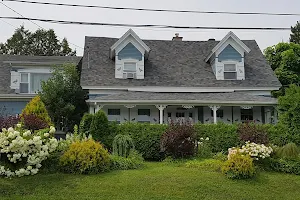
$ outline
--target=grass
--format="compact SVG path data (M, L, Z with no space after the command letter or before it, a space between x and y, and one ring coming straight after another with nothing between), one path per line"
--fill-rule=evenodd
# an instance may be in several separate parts
M102 174L94 175L74 175L57 173L55 174L41 174L26 177L10 179L0 178L0 200L11 199L17 200L20 199L37 199L41 200L48 199L91 199L116 200L120 199L125 200L174 200L183 199L187 200L200 199L223 199L237 199L241 200L254 199L291 199L293 200L300 199L300 176L276 173L262 172L257 178L250 180L230 180L226 178L220 173L208 169L188 168L180 164L164 163L146 163L145 167L137 170L119 171L114 171Z

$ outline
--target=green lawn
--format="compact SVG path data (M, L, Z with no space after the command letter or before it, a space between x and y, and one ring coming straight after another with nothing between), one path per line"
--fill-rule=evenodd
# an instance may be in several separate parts
M107 173L95 175L73 175L57 173L58 174L41 174L34 176L10 179L0 179L0 199L40 199L38 200L47 199L96 199L113 200L117 199L128 200L144 200L153 199L157 200L196 199L220 199L224 200L231 199L260 199L289 199L293 200L300 199L300 176L276 173L272 173L262 172L256 179L244 181L238 180L234 181L226 178L220 173L202 169L188 168L174 164L158 163L146 163L144 169L124 171L115 171Z

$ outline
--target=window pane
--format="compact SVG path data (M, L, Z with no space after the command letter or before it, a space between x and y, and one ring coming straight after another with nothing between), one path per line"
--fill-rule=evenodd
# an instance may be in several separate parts
M47 81L51 76L53 74L47 73L49 74L31 74L30 78L31 92L32 93L39 91L43 90L42 89L41 86L41 82L43 81Z
M20 93L29 93L28 88L28 83L20 83Z
M234 64L224 64L224 71L234 71L235 73L236 69L236 65Z
M150 116L150 109L138 109L138 115L143 115Z
M26 83L28 83L28 74L26 73L22 73L21 76L21 82Z
M217 118L223 118L223 110L219 109L218 111L217 109ZM213 117L213 110L211 110L211 117Z
M224 79L236 80L237 74L236 72L224 72Z
M185 117L185 113L177 112L176 114L176 118L181 117Z
M132 62L130 63L129 61L128 63L124 63L124 71L127 72L135 72L136 70L136 63Z
M108 115L120 115L120 109L108 109Z
M241 109L241 120L244 121L252 121L253 119L253 109Z

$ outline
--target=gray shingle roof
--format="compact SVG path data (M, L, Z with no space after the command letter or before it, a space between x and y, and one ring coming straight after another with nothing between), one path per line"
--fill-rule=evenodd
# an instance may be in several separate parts
M251 104L256 105L277 105L277 100L276 98L261 96L251 95L244 92L220 93L166 93L144 92L122 92L120 93L97 97L91 101L104 102L123 102L128 103L132 101L136 103L159 103L170 102L183 104L182 103L186 103L211 104L215 103L226 104L238 104L243 105L243 104L247 105Z
M173 41L151 40L143 40L151 49L149 59L145 61L145 80L115 79L115 62L109 58L109 52L110 48L118 39L113 38L95 37L86 37L85 42L85 49L89 46L90 58L90 70L88 66L87 51L85 50L82 63L81 86L151 86L190 87L280 87L281 85L271 68L267 63L255 40L244 40L243 42L251 49L250 53L245 55L245 66L246 80L241 81L223 80L216 80L215 76L209 64L204 61L218 41Z
M12 55L0 55L0 94L9 94L14 92L10 89L10 81L11 75L10 73L11 69L10 62L14 63L18 63L18 67L19 66L23 64L29 66L37 66L41 65L39 64L52 66L53 65L67 63L73 63L77 65L80 61L82 57L70 56L32 56Z

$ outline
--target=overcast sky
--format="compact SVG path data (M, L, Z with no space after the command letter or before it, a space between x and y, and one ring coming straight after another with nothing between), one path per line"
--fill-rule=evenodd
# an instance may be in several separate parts
M217 26L240 27L289 27L296 24L296 20L300 20L300 16L247 16L211 14L179 13L161 13L155 12L114 10L91 8L76 8L59 6L39 5L28 4L4 1L4 3L22 14L26 17L65 20L111 23L144 24L156 24L186 26ZM37 0L39 1L65 3L70 3L122 7L150 8L157 9L195 10L204 11L221 11L244 12L263 12L300 13L300 0L253 0L249 1L233 0L155 0L148 1L134 0L87 0L83 1L75 0ZM59 37L66 37L70 42L82 47L84 46L84 36L120 37L129 29L122 27L92 26L72 25L61 25L35 22L47 29L53 28ZM219 40L226 35L229 30L185 30L171 29L165 30L149 28L132 28L142 39L159 39L170 40L176 32L180 33L184 40L205 40L212 38ZM241 39L255 39L262 50L281 41L288 41L289 37L290 31L260 31L234 30L233 32ZM0 42L5 42L13 33L16 28L0 20ZM4 20L15 26L25 25L25 28L35 31L38 27L30 22L18 20ZM17 14L0 4L0 16L18 16ZM71 47L77 49L78 55L82 55L83 49L76 47L71 44Z

